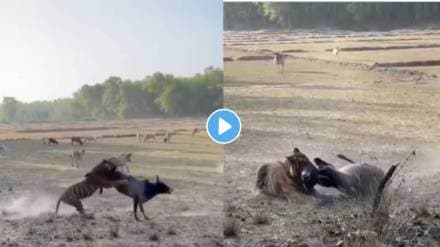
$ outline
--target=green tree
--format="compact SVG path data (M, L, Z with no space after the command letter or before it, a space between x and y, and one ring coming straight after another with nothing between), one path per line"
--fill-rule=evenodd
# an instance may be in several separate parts
M11 97L5 97L3 98L2 107L2 113L3 121L7 122L11 122L15 120L15 116L17 112L18 108L18 102L15 98Z

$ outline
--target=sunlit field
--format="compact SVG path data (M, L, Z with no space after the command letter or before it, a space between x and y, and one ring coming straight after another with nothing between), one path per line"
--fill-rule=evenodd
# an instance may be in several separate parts
M57 246L63 243L69 246L85 245L102 246L135 246L144 245L159 246L192 245L196 243L207 246L211 246L221 242L222 218L221 208L223 191L221 187L223 151L222 146L212 143L203 128L204 118L171 118L169 119L131 120L101 122L25 124L21 126L3 125L0 131L0 143L8 149L0 159L2 171L0 177L2 181L0 189L0 244L7 246ZM144 205L147 214L152 220L136 222L133 216L132 199L109 188L101 195L97 193L83 201L85 210L94 216L90 219L84 219L69 205L62 203L60 207L60 215L54 216L55 204L59 197L68 186L82 180L87 172L104 158L116 156L123 152L132 152L132 162L129 166L131 174L136 177L149 179L154 182L157 175L175 190L169 195L159 195ZM69 136L84 136L105 137L95 142L87 142L83 147L71 145ZM70 154L75 150L85 149L86 153L78 168L71 166ZM154 134L156 139L148 140L144 143L139 143L136 138L136 131ZM49 146L42 143L42 137L55 137L61 144L54 146ZM164 131L175 134L168 143L163 143ZM200 132L192 136L193 128L199 128Z
M224 90L226 106L237 111L241 118L243 129L239 140L225 148L225 212L227 221L235 222L235 236L230 236L225 239L226 246L264 246L284 244L295 246L319 244L326 246L376 246L351 242L355 232L371 230L365 212L370 212L371 202L338 202L329 206L321 206L286 202L255 194L255 174L258 167L266 162L282 161L296 146L311 159L319 157L341 166L346 163L336 158L336 154L343 153L357 161L367 162L386 170L392 165L403 160L414 149L417 156L404 165L389 188L395 189L402 179L406 182L397 190L402 197L397 201L400 206L391 208L393 212L407 212L408 221L399 227L389 228L396 232L392 244L406 243L410 245L423 242L426 246L436 246L440 224L437 218L440 212L439 184L440 116L440 66L381 66L381 63L438 60L439 47L356 51L344 51L344 48L360 47L417 46L436 43L440 36L438 32L406 30L386 33L314 32L225 32L224 55L234 60L225 62L225 75ZM280 51L288 55L283 73L276 71L271 57L258 61L259 56L267 56ZM337 56L331 52L336 47L341 48ZM255 56L246 61L240 61L244 56ZM419 211L428 212L422 216Z

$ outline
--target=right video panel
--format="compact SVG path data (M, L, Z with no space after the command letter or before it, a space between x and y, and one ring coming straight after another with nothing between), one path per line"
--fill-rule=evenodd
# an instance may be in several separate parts
M371 3L225 2L224 7L224 106L238 112L243 125L240 139L225 146L224 246L440 246L440 79L440 3Z

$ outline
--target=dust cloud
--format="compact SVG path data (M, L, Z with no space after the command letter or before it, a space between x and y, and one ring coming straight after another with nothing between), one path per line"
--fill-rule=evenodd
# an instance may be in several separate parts
M55 209L55 205L57 198L48 194L36 192L31 193L27 193L26 195L17 196L13 196L5 200L0 201L0 218L15 219L30 217L36 217L42 214L49 213L53 213Z

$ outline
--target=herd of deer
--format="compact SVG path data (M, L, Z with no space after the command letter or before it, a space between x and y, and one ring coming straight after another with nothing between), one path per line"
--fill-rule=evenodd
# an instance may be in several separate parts
M177 135L177 133L165 131L164 133L157 133L153 134L140 132L138 131L136 135L136 141L142 144L149 140L157 140L156 137L159 136L163 136L163 143L170 143L173 136ZM70 136L70 142L72 146L84 146L87 142L91 142L96 143L103 140L103 136ZM71 159L71 166L79 167L79 164L86 152L85 148L80 150L74 150L69 156ZM59 145L59 141L53 137L43 137L42 140L44 145L52 146ZM0 157L5 156L7 149L5 145L0 144ZM199 128L194 128L191 133L192 137L196 135L202 130Z
M164 133L154 133L156 134L146 133L138 131L136 135L136 141L142 144L149 140L157 140L155 136L163 136L163 143L170 143L173 136L177 135L178 133L165 131ZM95 143L103 140L103 136L94 136L96 137L88 136L85 137L77 136L70 137L70 142L72 146L78 145L80 146L84 146L86 142L93 142ZM79 164L87 150L83 149L81 150L74 150L70 156L71 160L71 166L79 167ZM58 145L59 141L52 137L45 137L41 140L43 140L43 144L50 146ZM192 137L196 135L200 132L201 128L194 128L191 133ZM6 152L6 147L0 145L0 157Z

